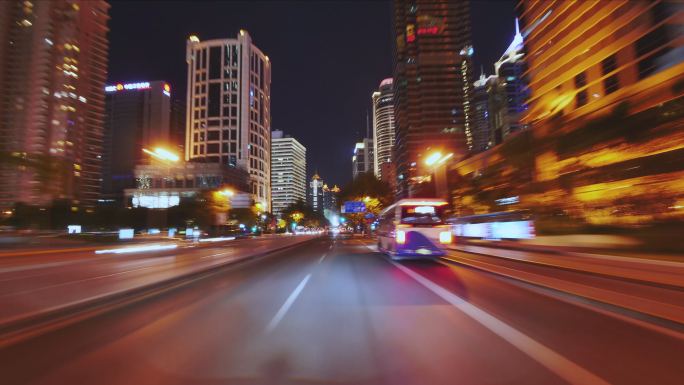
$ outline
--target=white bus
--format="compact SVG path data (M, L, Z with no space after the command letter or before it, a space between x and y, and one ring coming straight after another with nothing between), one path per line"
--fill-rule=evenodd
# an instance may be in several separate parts
M403 199L386 208L379 216L379 223L377 231L378 237L378 249L395 259L410 258L431 258L443 255L447 246L451 244L453 239L450 227L445 221L444 212L447 206L447 202L435 199Z

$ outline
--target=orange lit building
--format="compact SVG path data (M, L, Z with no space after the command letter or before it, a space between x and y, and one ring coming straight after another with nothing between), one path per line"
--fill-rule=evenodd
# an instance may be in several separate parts
M526 75L531 93L528 110L522 119L531 129L512 136L509 142L459 163L452 170L460 184L476 186L468 192L468 188L455 187L455 199L461 207L476 207L475 211L498 211L509 208L496 207L495 200L512 195L520 196L519 207L545 210L589 224L600 225L622 225L684 218L684 3L667 1L541 1L521 0L517 7L524 39L528 69Z
M517 7L525 37L527 54L529 87L531 91L530 106L525 121L532 123L561 114L568 120L599 115L609 112L621 102L628 101L634 113L674 98L671 85L684 74L684 4L668 1L536 1L522 0Z
M57 0L53 1L0 1L0 125L0 197L0 206L8 207L20 202L39 205L49 205L55 199L66 200L75 212L81 207L93 207L100 195L101 163L104 114L104 89L107 73L109 4L105 1L78 1Z

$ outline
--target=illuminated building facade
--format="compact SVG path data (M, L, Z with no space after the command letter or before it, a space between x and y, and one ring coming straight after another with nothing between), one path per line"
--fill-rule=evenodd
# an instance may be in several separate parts
M507 136L511 134L527 128L527 125L521 122L521 118L528 108L527 101L530 96L525 73L527 69L525 58L524 45L524 39L519 27L519 23L517 18L515 23L516 29L514 38L500 59L495 64L495 69L501 89L505 95L505 99L506 111L505 116L506 122L502 125L503 129L501 132L494 130L495 133L493 145L500 144Z
M107 27L109 5L106 1L56 1L0 1L0 132L0 206L8 207L18 202L46 206L56 199L68 201L74 211L94 207L100 194L102 143L105 107L104 102L104 88L107 75L108 44Z
M331 189L327 184L323 184L323 210L325 217L330 219L333 215L339 212L339 207L337 197L340 191L339 187L335 184Z
M540 225L539 230L562 231L567 228L586 229L586 225L625 226L660 224L667 230L684 221L684 135L684 41L683 37L684 3L664 1L641 2L631 1L523 1L517 6L525 47L530 94L529 107L521 119L529 128L512 134L499 146L460 162L449 169L455 213L466 215L522 208L533 211ZM503 209L498 202L516 201Z
M684 199L684 163L676 161L684 151L684 132L681 128L684 118L684 3L668 1L635 2L571 2L557 1L537 2L524 0L518 4L521 26L528 33L525 37L527 72L531 94L528 111L522 122L533 125L535 139L552 141L556 146L541 148L536 155L536 181L547 186L540 197L578 215L590 223L631 223L684 217L682 206Z
M271 135L271 163L272 213L279 216L286 207L299 201L306 201L306 148L294 138L289 136L285 136L283 131L274 130Z
M385 163L392 163L392 155L395 139L394 110L393 85L393 78L388 78L381 82L378 90L372 94L373 114L373 129L374 159L374 174L380 179L387 179L388 175L382 176L383 169L382 165Z
M356 142L352 158L353 174L353 178L355 178L362 173L374 173L374 143L372 139L368 138L364 138L361 142Z
M323 190L324 182L317 173L311 178L309 185L308 196L308 202L314 211L318 212L322 214L324 207Z
M394 23L396 44L394 70L395 126L396 130L395 159L397 170L397 195L402 198L411 195L411 187L429 171L419 168L428 148L438 148L444 152L454 152L457 159L464 155L472 141L469 124L470 104L469 98L472 92L472 67L470 60L472 53L469 2L445 0L394 0Z
M270 170L271 129L270 100L271 64L268 57L253 43L247 31L241 30L236 38L201 41L195 36L191 36L187 42L188 83L187 94L187 122L185 154L186 160L202 158L206 161L236 166L247 170L251 180L251 191L260 205L268 210L271 201Z
M142 164L145 157L143 148L151 149L158 147L174 150L170 138L170 109L171 89L169 84L163 81L152 81L148 82L121 83L105 86L106 104L105 125L102 166L102 198L107 200L111 199L122 201L124 189L135 187L134 167L138 164Z
M487 83L491 81L498 81L497 77L487 77L482 73L480 77L474 84L472 102L473 111L471 123L472 125L473 145L471 151L476 152L480 152L486 150L489 146L490 128L489 117L490 113L489 102L489 95L487 91Z
M471 149L474 153L482 152L501 143L509 132L509 121L506 85L499 77L495 75L485 76L483 72L478 80L474 82L473 93L472 138L473 136L473 145Z
M545 2L521 1L518 6L522 27L529 30L526 39L529 85L531 91L530 108L524 120L530 123L559 114L574 118L608 111L624 100L629 100L638 109L646 108L668 99L672 92L664 92L657 98L644 97L669 86L652 84L656 80L674 80L681 72L683 46L681 18L684 6L681 2L660 1L644 2L579 2L549 1ZM574 19L568 23L566 16Z
M144 207L161 209L179 205L182 200L195 199L204 191L215 190L230 188L237 196L239 192L249 192L249 176L245 171L239 168L217 163L185 162L152 161L147 164L137 165L134 170L136 185L132 188L126 188L125 193L128 204L132 207Z

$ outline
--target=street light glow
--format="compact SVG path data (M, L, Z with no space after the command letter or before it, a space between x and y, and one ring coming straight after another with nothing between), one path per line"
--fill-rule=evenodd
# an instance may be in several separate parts
M438 162L438 164L444 163L447 160L453 156L453 153L450 153L441 158Z
M442 156L441 152L438 151L431 154L425 159L425 164L429 166L431 166L435 164L439 161Z
M157 147L155 150L156 153L167 160L174 161L172 162L176 162L179 160L179 156L165 149Z
M160 160L167 161L176 162L180 160L179 156L168 150L158 147L151 151L144 148L143 151L144 152Z

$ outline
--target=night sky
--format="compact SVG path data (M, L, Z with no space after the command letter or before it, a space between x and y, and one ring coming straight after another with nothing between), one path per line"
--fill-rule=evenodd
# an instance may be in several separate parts
M299 140L307 149L307 164L309 176L317 170L327 183L345 185L352 176L351 158L354 142L365 134L366 126L366 113L370 111L370 95L383 79L392 75L392 1L352 2L311 1L303 2L201 2L111 1L109 82L165 80L171 83L173 97L184 99L186 84L185 42L189 35L196 34L201 40L236 37L239 29L248 30L254 42L272 61L272 93L271 97L272 129L281 129ZM475 0L472 4L472 30L477 77L483 64L487 73L493 72L493 62L499 58L514 36L514 0L487 1Z

